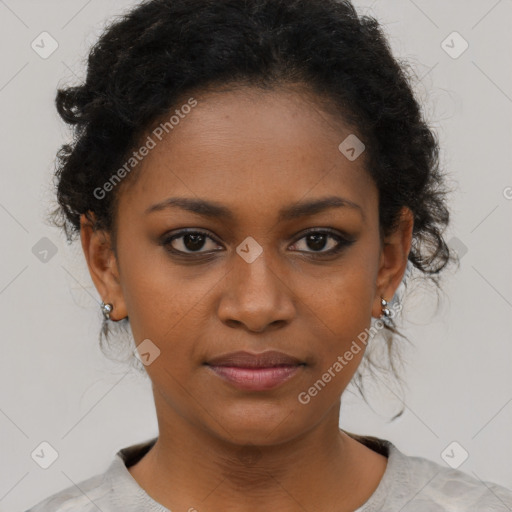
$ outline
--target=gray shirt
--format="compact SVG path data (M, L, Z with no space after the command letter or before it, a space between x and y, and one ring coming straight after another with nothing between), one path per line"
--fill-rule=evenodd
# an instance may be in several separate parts
M481 481L459 470L440 465L424 458L404 455L390 442L379 438L349 434L370 448L388 457L387 468L376 490L363 506L359 507L356 512L512 512L512 491L495 484ZM65 489L45 499L26 512L171 512L154 500L140 487L127 468L134 464L144 456L154 444L157 438L131 446L119 450L106 471Z

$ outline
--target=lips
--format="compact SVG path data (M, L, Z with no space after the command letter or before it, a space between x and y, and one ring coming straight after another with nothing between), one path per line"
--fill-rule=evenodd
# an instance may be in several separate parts
M242 351L223 355L212 359L205 363L213 373L229 384L239 389L247 391L266 391L277 387L293 377L304 367L305 363L294 357L284 353L275 351L269 351L257 354Z
M295 366L305 364L298 359L282 352L274 351L269 351L257 354L251 353L244 351L240 351L219 356L210 360L206 364L213 366L223 366L245 368L269 368L281 366Z

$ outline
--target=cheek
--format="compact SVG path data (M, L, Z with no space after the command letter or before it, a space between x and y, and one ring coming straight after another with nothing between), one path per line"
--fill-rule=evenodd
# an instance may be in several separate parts
M376 248L361 244L358 248L349 254L347 258L343 258L339 265L330 267L328 272L322 275L316 274L313 279L308 278L303 284L303 299L334 334L344 337L356 335L362 329L366 328L371 318L375 291L375 285L378 273L378 254Z
M193 376L204 360L205 340L211 340L211 319L215 318L212 300L218 283L225 273L213 268L201 270L200 266L181 267L171 264L162 257L153 257L151 264L147 265L147 260L141 252L133 251L124 259L125 277L123 283L123 291L130 320L130 326L137 346L145 340L149 340L156 346L158 357L145 368L155 388L161 390L169 400L173 397L178 401L187 399L187 395L182 395L182 390L188 387Z
M356 371L364 355L371 325L372 311L377 273L378 253L375 248L362 246L339 266L331 272L323 287L310 285L306 303L313 314L310 320L315 322L322 335L318 339L318 366L315 370L315 379L327 372L331 372L324 379L333 383L328 386L341 392L348 383Z
M190 267L186 270L176 265L172 265L164 249L144 240L144 235L133 235L133 239L141 239L140 243L132 244L122 237L120 230L119 243L120 267L122 291L135 340L139 341L148 338L163 341L177 327L186 319L205 290L209 289L208 283L200 283L196 280L187 279L187 274L194 273L194 268ZM197 266L195 272L199 271Z
M182 346L186 342L189 347L190 340L184 340L188 333L192 334L193 329L189 330L190 326L198 325L198 313L200 306L198 302L203 294L195 292L194 287L188 286L171 275L165 275L154 281L147 276L137 279L132 279L127 283L125 295L131 328L136 341L148 338L153 340L160 348L175 345Z

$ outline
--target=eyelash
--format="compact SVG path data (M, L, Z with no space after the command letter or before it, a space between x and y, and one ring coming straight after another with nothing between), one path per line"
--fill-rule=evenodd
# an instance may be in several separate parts
M301 240L313 234L324 234L333 239L337 242L337 246L333 249L326 251L300 251L298 252L315 255L313 257L330 255L336 255L349 246L353 244L355 240L344 237L329 229L315 229L304 232L292 245L296 244ZM183 230L170 236L164 236L160 244L165 247L168 252L179 256L196 257L192 255L207 255L211 256L213 252L221 252L218 250L201 252L197 251L187 252L174 249L170 244L175 240L181 238L187 235L202 235L220 245L217 241L206 232L199 230Z

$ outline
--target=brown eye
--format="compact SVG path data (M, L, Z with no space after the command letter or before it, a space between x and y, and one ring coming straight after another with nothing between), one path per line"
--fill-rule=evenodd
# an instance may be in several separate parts
M216 250L219 246L210 236L205 233L198 231L183 231L164 239L161 243L171 252L187 254L196 253L204 253ZM206 247L205 252L200 250Z
M302 246L303 248L297 249L302 252L325 254L334 254L341 251L344 248L352 244L354 240L349 240L339 235L323 230L325 231L311 231L294 243L293 247ZM305 241L300 244L301 241Z

